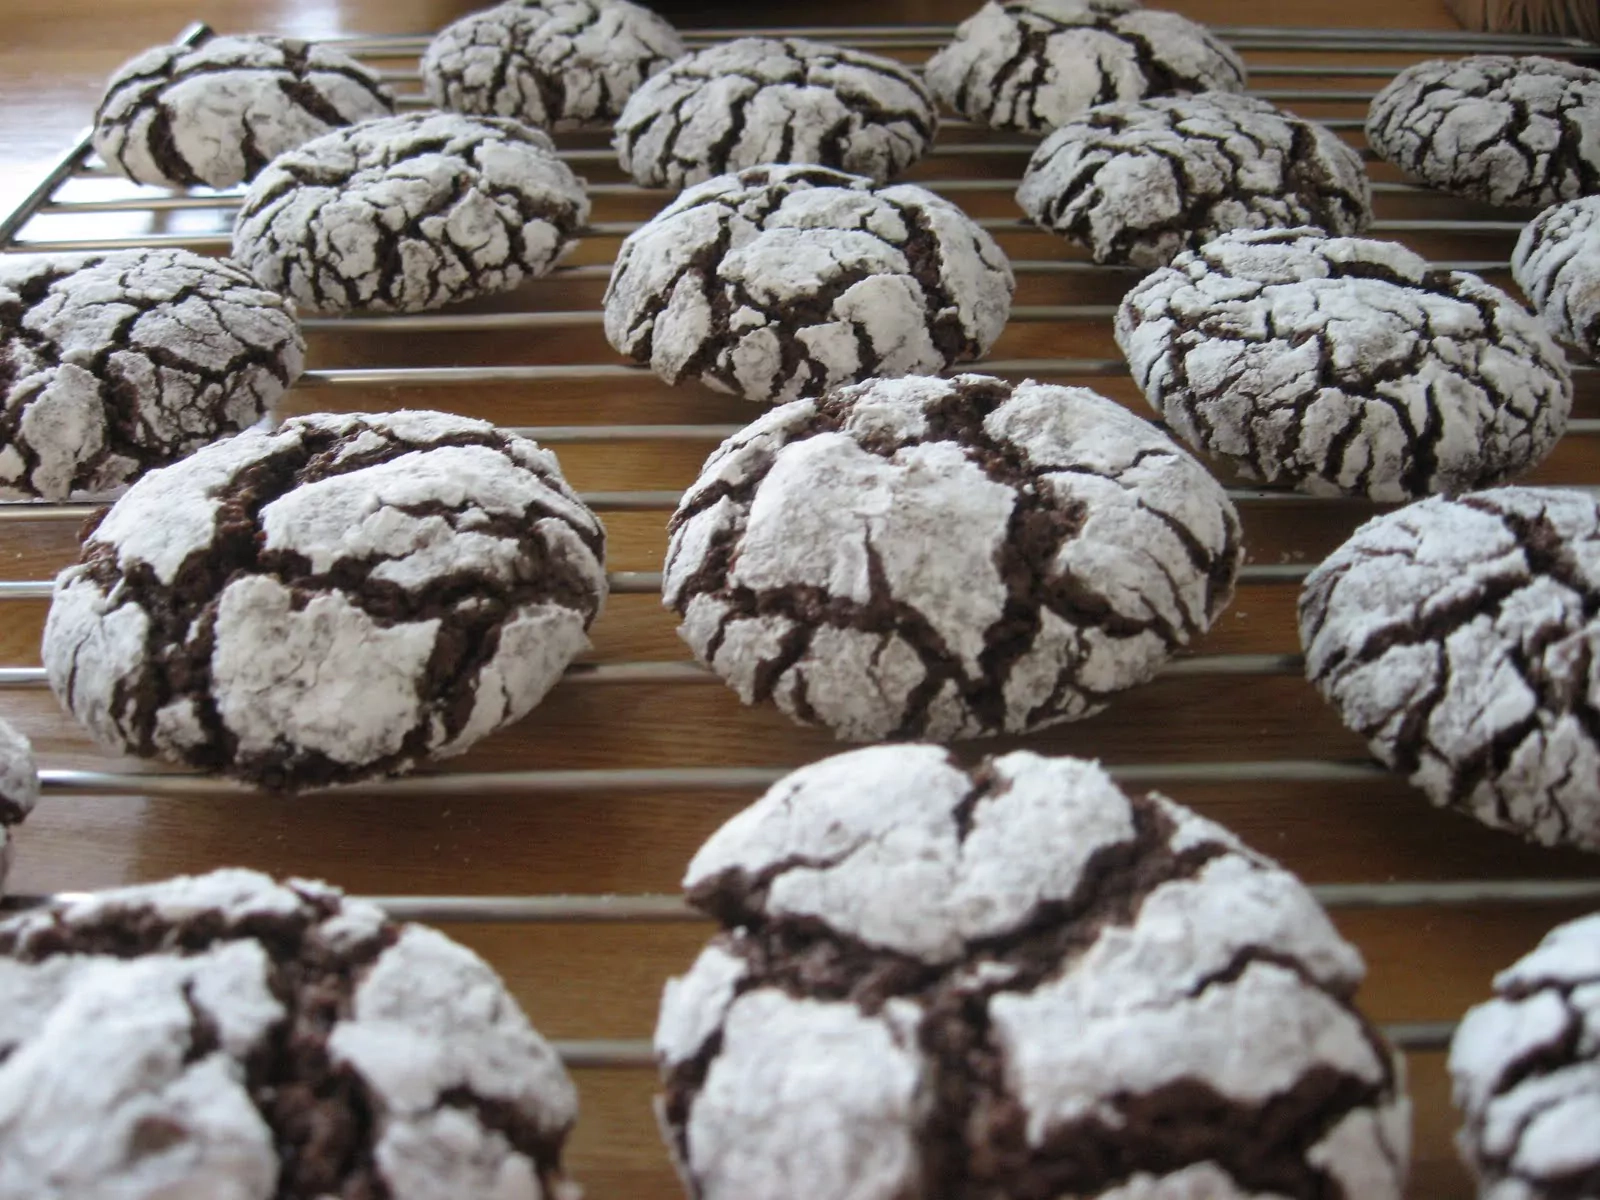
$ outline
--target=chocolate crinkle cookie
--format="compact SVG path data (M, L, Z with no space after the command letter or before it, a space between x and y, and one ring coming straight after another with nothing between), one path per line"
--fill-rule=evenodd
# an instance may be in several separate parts
M301 373L306 348L293 310L236 264L175 249L141 249L99 255L7 256L0 263L0 498L56 500L117 492L140 474L256 422Z
M1017 193L1017 201L1036 223L1088 248L1096 262L1154 267L1168 264L1175 255L1231 230L1315 226L1340 235L1364 230L1371 217L1370 186L1358 153L1333 133L1251 97L1223 92L1192 96L1113 103L1094 107L1050 135L1033 155Z
M1564 357L1540 322L1498 289L1469 273L1433 270L1421 257L1393 242L1335 237L1308 228L1226 234L1148 277L1125 296L1116 319L1116 338L1146 399L1190 446L1230 462L1246 478L1290 484L1315 495L1360 495L1383 502L1500 483L1540 463L1564 431L1572 401L1572 383Z
M1382 762L1409 778L1433 800L1538 842L1600 850L1600 678L1591 668L1600 646L1600 503L1579 492L1511 487L1451 498L1433 498L1369 521L1306 579L1299 606L1300 634L1311 682Z
M500 979L480 957L429 927L391 922L376 908L320 883L293 879L281 884L254 872L235 869L79 896L0 922L0 1200L84 1200L89 1197L203 1197L209 1200L437 1200L441 1197L576 1200L578 1190L561 1173L562 1147L577 1112L575 1089L555 1053L530 1024Z
M872 747L799 769L713 834L688 866L689 900L724 924L685 976L668 982L654 1040L665 1088L658 1109L688 1191L697 1200L851 1197L864 1200L952 1200L957 1197L1054 1197L1096 1200L1399 1200L1408 1166L1409 1106L1392 1050L1351 1001L1365 968L1299 880L1210 822L1158 795L1126 796L1096 763L1017 752L963 770L936 746Z
M1151 678L1172 653L1197 639L1231 598L1241 550L1238 518L1218 483L1163 434L1119 405L1088 390L963 375L875 380L783 406L750 425L714 452L670 522L663 600L683 617L679 636L749 704L770 700L799 722L825 726L844 739L952 738L1022 732L1097 713L1114 692Z
M885 182L921 157L937 134L936 104L913 68L880 56L798 38L749 37L714 45L679 60L646 82L629 99L617 123L614 141L622 168L641 186L679 189L721 174L763 164L817 163Z
M1209 92L1243 92L1246 74L1242 59L1206 29L1173 12L1143 9L1135 0L992 0L957 27L953 42L933 55L926 67L927 80L937 97L961 115L989 127L1038 134L1056 129L1089 107L1114 101Z
M454 755L533 708L581 650L606 594L603 528L564 481L554 455L486 423L433 412L296 417L272 433L250 431L142 479L85 539L80 561L57 577L41 654L57 697L106 748L180 762L276 788L314 786L403 771L424 760Z
M513 0L469 15L443 29L432 41L421 59L421 73L428 99L435 105L460 112L510 117L541 128L569 128L613 121L642 82L685 53L682 41L669 23L648 9L624 0Z
M332 47L265 35L211 37L198 44L155 47L124 64L112 77L95 116L93 147L111 169L139 183L173 187L200 185L223 189L252 179L275 157L334 128L393 113L395 99L376 73Z
M9 723L0 718L0 886L4 882L14 857L14 848L10 831L23 821L37 804L40 793L40 781L32 746L28 739Z
M1502 206L1545 205L1600 191L1600 71L1549 58L1486 55L1450 60L1430 60L1405 69L1374 97L1367 120L1368 143L1379 155L1436 188Z
M1559 341L1590 359L1600 358L1600 196L1572 200L1543 211L1524 229L1515 247L1511 263L1513 276L1548 328Z
M315 312L427 310L480 295L506 291L551 269L588 220L589 204L583 183L558 157L547 135L510 119L427 112L371 121L315 139L274 161L247 191L233 231L233 253L261 283Z
M991 237L956 206L927 190L904 184L876 189L869 180L816 166L757 167L693 187L623 242L604 298L604 328L611 345L673 384L698 379L709 387L760 402L782 401L867 377L931 372L981 356L997 339L1009 316L1014 280L1008 261Z
M1480 1200L1569 1200L1594 1195L1600 1174L1600 1141L1594 1136L1600 1105L1600 1046L1593 1031L1600 1029L1600 914L1558 925L1533 951L1494 978L1494 998L1468 1012L1453 1037L1449 1061L1455 1100L1465 1120L1456 1142L1478 1181Z

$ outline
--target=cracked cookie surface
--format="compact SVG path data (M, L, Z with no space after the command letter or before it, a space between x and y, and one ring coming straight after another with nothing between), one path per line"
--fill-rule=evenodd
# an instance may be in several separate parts
M112 170L143 184L174 187L201 185L222 189L253 179L273 158L333 129L393 113L394 97L375 72L330 46L264 35L212 37L195 46L171 45L151 48L123 65L111 78L95 116L94 148Z
M915 70L889 58L798 38L749 37L714 45L681 59L637 88L617 121L614 141L622 168L641 186L679 189L725 173L765 164L813 163L886 182L921 157L936 136L937 116L933 98Z
M684 882L691 902L724 924L685 976L667 983L654 1042L665 1088L657 1107L687 1189L698 1200L846 1196L867 1200L944 1200L992 1196L1135 1200L1399 1200L1407 1168L1409 1109L1389 1048L1351 1002L1365 968L1300 882L1214 824L1158 795L1125 796L1097 764L1018 751L965 770L936 746L866 748L797 770L713 834L691 862Z
M1547 205L1600 190L1600 71L1548 58L1488 55L1452 60L1430 60L1407 68L1378 93L1371 104L1366 126L1369 144L1379 155L1436 188L1501 206Z
M1095 261L1151 267L1166 265L1175 255L1231 230L1316 226L1338 235L1361 232L1371 218L1370 186L1358 153L1325 127L1295 117L1253 97L1223 93L1105 104L1092 108L1051 134L1032 156L1017 193L1017 202L1036 223L1090 249Z
M1091 106L1116 101L1207 92L1243 92L1246 74L1242 59L1207 29L1175 13L1144 9L1133 0L992 0L956 28L954 40L930 58L925 74L934 93L953 110L974 121L994 128L1041 134L1061 126Z
M617 119L628 97L648 78L685 54L682 40L666 19L628 0L533 0L500 4L465 17L442 30L428 46L420 65L428 100L440 107L467 113L511 117L540 128L572 128Z
M308 880L274 881L253 871L225 870L81 896L0 922L0 1182L0 1200L82 1200L86 1197L206 1196L242 1200L323 1200L331 1196L431 1200L444 1196L576 1200L561 1171L561 1148L576 1116L576 1092L562 1065L486 962L429 927L391 922L375 907Z
M1310 680L1380 760L1422 789L1435 804L1459 809L1494 827L1512 830L1534 841L1600 850L1600 678L1591 670L1600 641L1600 505L1580 492L1508 487L1451 499L1436 497L1369 521L1307 578L1299 603L1300 634Z
M547 135L510 119L431 112L370 121L315 139L275 160L247 191L233 230L233 252L259 282L313 312L423 311L473 297L508 290L552 268L589 218L589 203L582 181L559 159Z
M1289 484L1316 495L1349 494L1392 502L1438 492L1456 493L1505 481L1540 462L1566 428L1573 388L1564 357L1540 322L1503 292L1471 274L1431 270L1423 259L1395 242L1329 237L1318 229L1232 233L1217 239L1146 278L1124 297L1116 319L1116 338L1146 399L1189 445L1230 462L1247 478Z
M314 786L409 770L420 761L454 755L531 710L588 642L586 633L606 595L603 527L565 483L554 454L483 422L431 412L300 416L270 433L251 430L138 482L86 538L79 562L57 577L41 650L48 679L58 698L106 748L181 762L275 788Z
M623 242L603 301L608 342L673 385L690 379L759 402L781 401L872 376L930 372L981 356L997 339L1009 315L1014 280L1008 261L990 236L953 204L921 188L903 184L876 189L869 180L819 167L790 165L755 168L695 185Z
M147 249L88 256L7 256L0 267L0 499L60 499L117 492L146 470L175 461L204 444L254 423L300 375L306 349L293 310L236 264L175 249Z
M31 743L23 734L8 722L0 719L0 888L4 885L15 851L11 834L12 829L23 821L37 804L40 793L39 775Z
M1192 643L1230 600L1241 551L1238 518L1220 486L1176 444L1114 402L1083 389L966 376L875 380L777 408L725 443L711 457L670 522L663 600L683 617L679 636L748 703L772 701L798 722L826 726L842 739L953 738L1020 732L1091 715L1105 706L1114 692L1150 678L1174 651Z
M1520 234L1511 261L1513 277L1557 340L1590 359L1600 358L1600 197L1586 197L1551 207L1540 214Z
M1455 1102L1465 1121L1456 1141L1464 1159L1478 1179L1480 1200L1570 1200L1591 1194L1600 1165L1600 1147L1593 1135L1600 1098L1600 1063L1595 1031L1600 1029L1600 914L1556 926L1537 948L1494 978L1494 998L1468 1011L1452 1040L1449 1063Z

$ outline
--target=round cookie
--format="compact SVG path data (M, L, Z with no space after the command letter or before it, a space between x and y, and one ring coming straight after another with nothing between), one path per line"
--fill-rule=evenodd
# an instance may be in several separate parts
M0 885L2 887L13 860L15 849L11 839L11 829L22 822L37 804L40 793L40 780L31 744L25 736L8 722L0 718Z
M236 264L177 249L139 249L92 256L5 256L0 266L0 499L54 499L115 493L146 470L177 460L197 448L256 422L301 373L306 348L292 309Z
M1476 1177L1481 1200L1554 1200L1590 1194L1600 1167L1600 1144L1594 1136L1596 1112L1600 1109L1600 1056L1593 1031L1600 1027L1600 914L1556 926L1537 948L1494 978L1495 997L1467 1012L1452 1041L1449 1062L1455 1101L1465 1120L1456 1140L1463 1158Z
M569 128L616 120L629 96L648 78L685 53L681 39L670 24L650 10L625 0L514 0L469 15L444 28L429 45L421 60L421 74L428 99L436 106L466 113L511 117L541 128Z
M604 328L610 344L673 384L691 380L759 402L781 401L869 377L933 372L983 355L999 336L1009 315L1014 279L1006 257L990 236L951 202L910 184L875 189L869 180L815 166L757 167L693 187L622 242L604 299Z
M924 75L936 96L953 110L981 125L1039 135L1061 126L1093 105L1148 97L1244 91L1246 74L1242 59L1207 29L1173 12L1144 9L1134 0L992 0L957 27L953 41L930 58Z
M1225 93L1113 103L1094 107L1051 134L1032 156L1017 193L1017 201L1034 222L1088 248L1096 262L1154 267L1168 264L1175 255L1231 230L1316 226L1336 234L1360 233L1371 219L1370 186L1358 153L1330 131L1252 97Z
M1512 275L1548 328L1559 341L1590 359L1600 358L1600 197L1586 197L1551 207L1541 213L1521 232L1511 260Z
M689 900L724 924L684 977L668 982L654 1040L665 1088L657 1107L689 1194L697 1200L975 1196L1134 1200L1399 1200L1408 1162L1409 1106L1393 1053L1351 1002L1365 967L1300 882L1213 823L1157 795L1126 796L1096 763L1017 752L964 769L936 746L861 749L797 770L713 834L688 866Z
M641 186L680 189L721 174L764 164L813 163L867 176L882 184L922 156L937 134L937 114L932 96L913 68L880 56L798 38L749 37L717 44L684 57L639 87L628 100L616 125L614 142L622 168Z
M223 189L253 179L273 158L334 128L393 113L394 97L377 73L330 46L264 35L211 37L197 45L169 45L151 48L123 65L113 75L96 113L92 145L110 169L140 183L172 187L200 185Z
M1241 552L1238 518L1219 484L1156 428L1090 390L962 375L875 380L782 406L728 440L712 455L670 521L663 600L683 617L679 636L749 704L771 700L796 721L827 727L846 740L923 737L938 740L1023 732L1094 714L1119 690L1151 678L1174 652L1198 639L1231 598Z
M1431 270L1423 259L1395 242L1327 237L1321 230L1303 229L1226 234L1146 278L1124 297L1115 322L1116 338L1147 401L1190 446L1228 461L1246 478L1288 484L1315 495L1349 494L1391 503L1436 492L1458 492L1501 482L1537 465L1565 430L1573 389L1564 357L1540 323L1502 292L1471 274Z
M1600 505L1588 495L1570 491L1508 487L1452 498L1435 497L1369 521L1307 578L1299 603L1299 628L1310 680L1382 762L1411 779L1436 805L1452 807L1537 842L1600 850L1600 679L1589 669L1600 643Z
M1543 206L1600 190L1600 71L1548 58L1485 55L1451 60L1430 60L1402 70L1372 101L1366 126L1369 145L1380 155L1433 187L1500 206Z
M202 1197L235 1200L341 1196L420 1200L447 1196L577 1200L561 1169L562 1146L577 1114L576 1093L562 1065L491 968L479 956L428 927L390 922L380 910L323 884L298 879L282 883L238 869L83 895L0 922L0 1140L9 1150L0 1177L0 1200L77 1200L88 1197Z
M258 177L245 196L233 230L233 253L263 285L292 298L308 311L334 313L363 310L413 312L510 289L551 269L589 218L589 204L583 182L559 159L548 136L509 119L426 112L371 121L318 138L279 158Z
M454 755L531 710L588 642L586 632L606 597L602 526L565 483L552 453L483 422L433 412L300 416L271 432L250 431L142 479L85 539L80 561L57 577L41 650L48 679L58 698L106 748L176 761L276 788L323 785L408 770L422 761Z

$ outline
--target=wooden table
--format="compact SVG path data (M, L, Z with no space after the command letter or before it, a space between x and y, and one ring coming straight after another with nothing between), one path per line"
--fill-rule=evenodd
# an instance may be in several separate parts
M749 799L752 792L607 788L557 796L509 787L472 795L424 785L401 793L269 798L218 790L171 796L51 794L23 831L13 890L37 894L122 883L230 864L319 876L364 894L671 893L698 842ZM257 27L307 35L435 29L471 6L418 0L307 0L261 5L229 0L199 10L174 0L115 7L79 0L25 0L5 5L6 44L0 51L0 211L4 210L87 121L104 75L125 57L202 16L222 31ZM1227 824L1312 882L1596 877L1593 858L1535 849L1434 809L1399 779L1301 784L1280 779L1249 783L1174 782L1163 790ZM796 729L774 711L745 709L720 686L566 683L529 717L451 765L454 771L803 764L837 748L823 735ZM1363 749L1297 675L1169 678L1122 697L1104 716L1025 740L962 748L971 754L1017 745L1098 757L1110 764L1364 758ZM542 1030L557 1039L648 1038L663 977L687 964L707 928L686 922L589 923L449 924L504 972ZM1338 912L1339 923L1369 959L1366 1009L1381 1022L1452 1020L1485 993L1491 972L1527 949L1572 907L1488 905ZM744 423L754 411L741 402L690 389L674 392L643 376L623 382L500 384L466 388L300 387L282 411L411 406L446 407L510 424ZM613 1067L578 1071L584 1111L571 1147L571 1168L593 1196L651 1200L678 1194L649 1116L650 1071ZM612 362L596 322L571 328L443 335L315 332L312 367ZM1437 0L1195 0L1171 6L1214 22L1448 28ZM559 445L570 478L586 491L676 490L689 482L712 440ZM1308 563L1332 548L1371 508L1287 500L1243 507L1252 564ZM1417 1053L1410 1062L1418 1112L1413 1196L1438 1198L1471 1194L1447 1144L1453 1124L1439 1053ZM1295 653L1293 584L1248 583L1200 650L1203 654ZM41 688L0 688L0 711L31 735L50 769L160 770L100 754ZM593 633L595 662L685 661L670 618L650 594L616 595ZM1106 319L1014 322L993 353L1003 359L1116 357ZM75 528L65 521L9 521L0 526L0 580L44 580L74 554ZM899 0L882 4L769 4L760 13L768 22L952 21L965 6L945 0ZM660 510L605 513L613 571L659 570L666 513ZM1018 305L1114 304L1130 276L1098 273L1024 275ZM595 310L605 279L539 283L479 309ZM0 604L0 667L36 665L43 601ZM1571 435L1533 478L1544 483L1600 481L1599 438ZM1406 239L1430 256L1506 258L1512 236L1458 238L1406 233ZM1379 199L1380 218L1447 216L1472 211L1440 198L1388 192ZM911 179L977 178L995 162L950 155L917 166ZM624 194L596 202L596 221L643 220L662 197ZM1000 239L1015 258L1062 258L1068 251L1047 236L1011 230ZM1006 188L958 195L975 216L1016 217ZM589 238L571 261L602 266L615 251L615 238ZM747 10L732 6L683 23L747 23ZM1274 88L1356 86L1349 78L1274 80ZM1294 104L1304 115L1360 115L1358 105ZM1094 385L1139 408L1127 378L1105 378ZM1599 416L1594 387L1583 385L1577 416ZM1318 63L1316 54L1273 53L1273 62ZM621 178L603 163L585 171L596 182Z

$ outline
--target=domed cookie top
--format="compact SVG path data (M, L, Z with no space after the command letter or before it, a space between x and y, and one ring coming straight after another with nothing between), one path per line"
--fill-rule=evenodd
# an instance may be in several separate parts
M765 164L814 163L886 181L920 158L937 133L937 116L932 97L914 69L880 56L798 38L747 37L708 47L681 59L645 83L630 97L616 125L615 143L622 168L641 186L679 189L724 173Z
M694 186L623 242L604 299L605 332L611 345L673 384L692 379L755 401L781 401L865 377L935 371L984 354L1005 327L1014 281L1007 259L989 235L948 200L909 184L875 189L869 180L818 167L776 166L751 169Z
M1485 55L1453 60L1430 60L1405 69L1374 97L1366 124L1369 143L1376 152L1432 186L1497 205L1546 205L1600 190L1600 71L1546 58Z
M1580 492L1510 487L1450 499L1433 498L1369 521L1307 578L1300 601L1300 632L1310 680L1379 759L1423 789L1430 799L1539 842L1600 850L1600 680L1590 669L1600 643L1600 504Z
M1600 1145L1593 1136L1595 1114L1600 1102L1600 1047L1593 1032L1600 1028L1600 914L1558 925L1534 950L1494 978L1495 997L1467 1012L1452 1041L1449 1063L1455 1101L1465 1120L1456 1142L1479 1183L1479 1195L1497 1200L1559 1200L1591 1189L1571 1181L1592 1179L1600 1167Z
M260 282L314 312L418 311L512 288L551 269L588 219L589 205L583 183L557 156L547 135L508 119L427 112L368 122L318 138L281 157L262 173L246 194L233 231L233 253Z
M333 128L393 113L395 99L376 73L330 46L264 35L212 37L195 46L173 45L151 48L123 65L110 80L95 116L93 147L111 169L141 183L175 187L194 185L225 188L254 178L273 158Z
M679 636L748 703L771 700L792 717L852 740L917 737L944 739L1025 731L1093 714L1118 690L1150 678L1172 653L1202 634L1231 597L1240 555L1238 518L1219 485L1167 437L1120 406L1087 390L963 375L875 380L781 407L752 424L713 453L671 521L662 595L683 618Z
M293 310L236 264L177 249L141 249L98 255L4 256L0 265L0 497L56 500L117 492L144 471L176 460L200 446L256 422L302 371L305 347Z
M0 887L4 884L14 853L10 830L24 820L38 802L40 791L39 776L31 744L25 736L8 722L0 719Z
M1431 270L1416 254L1393 242L1329 237L1318 229L1226 234L1147 278L1126 294L1116 319L1116 339L1150 405L1191 445L1232 462L1247 478L1287 483L1314 494L1354 494L1385 502L1500 483L1539 463L1564 431L1573 397L1564 357L1539 322L1503 293L1472 274Z
M957 112L985 126L1031 133L1047 133L1094 105L1115 101L1213 91L1239 92L1246 86L1243 60L1209 31L1176 13L1142 9L1135 0L991 0L958 27L953 42L931 57L925 75L936 96Z
M1520 234L1511 262L1513 276L1555 338L1591 359L1600 357L1600 196L1571 200L1540 213Z
M1251 97L1224 93L1113 103L1093 107L1051 134L1032 156L1016 196L1019 204L1036 223L1089 248L1096 262L1165 266L1180 250L1194 248L1229 230L1317 226L1337 235L1360 232L1371 219L1370 187L1359 154L1333 133Z
M659 1109L689 1193L698 1200L976 1196L1237 1200L1264 1197L1399 1200L1406 1172L1409 1109L1390 1049L1351 1004L1364 967L1302 885L1219 827L1159 796L1125 796L1095 763L1015 752L965 771L935 747L902 745L843 754L795 771L714 834L691 862L685 882L692 902L725 923L685 976L668 983L654 1040L665 1086Z
M624 0L514 0L469 15L445 27L430 43L421 60L421 74L429 100L437 106L461 112L509 117L543 128L564 128L614 120L633 91L647 78L684 54L684 46L671 24L648 9Z
M561 1171L562 1146L576 1115L576 1094L564 1069L493 971L478 956L430 928L388 921L377 908L303 879L279 884L253 871L228 870L85 895L0 922L0 1137L7 1148L0 1200L69 1200L86 1197L206 1197L231 1200L370 1196L422 1200L445 1196L576 1200Z
M485 423L428 411L295 417L271 434L252 430L135 484L85 541L81 561L58 576L41 652L52 689L102 745L287 788L342 782L409 769L422 760L453 755L532 709L581 650L606 593L601 525L565 484L553 454Z

